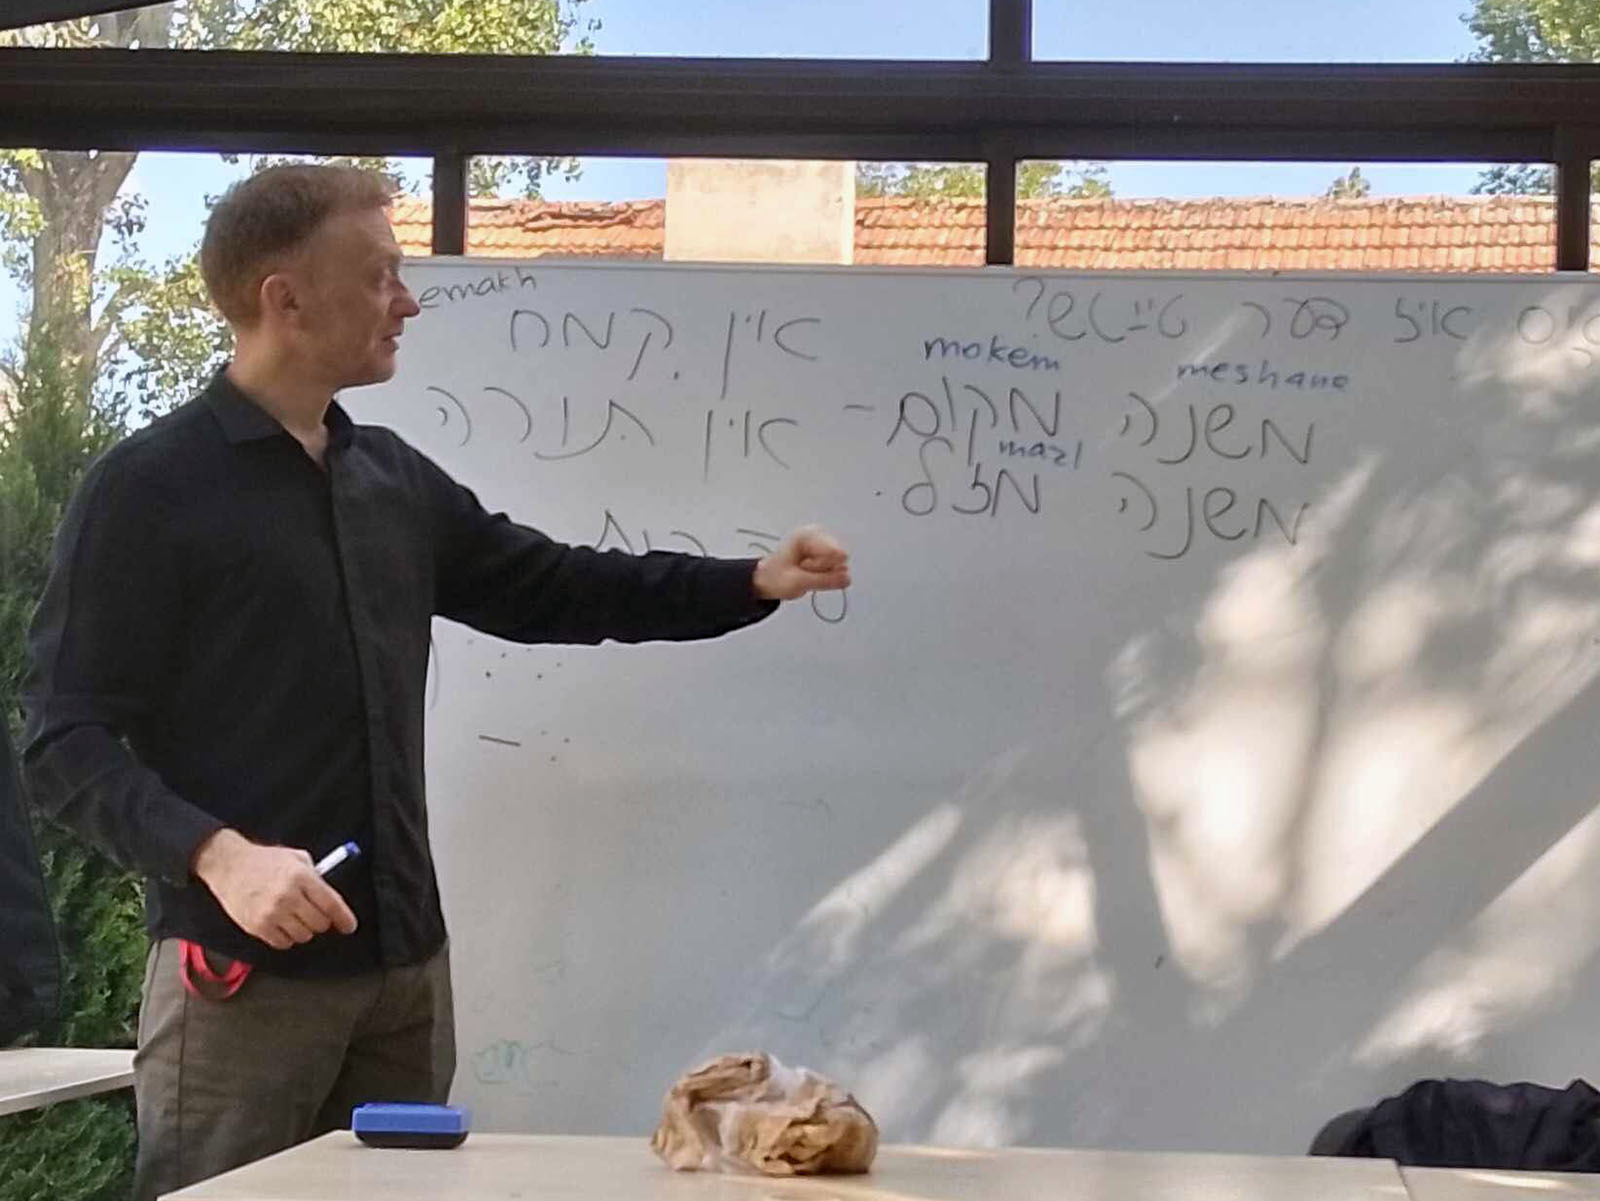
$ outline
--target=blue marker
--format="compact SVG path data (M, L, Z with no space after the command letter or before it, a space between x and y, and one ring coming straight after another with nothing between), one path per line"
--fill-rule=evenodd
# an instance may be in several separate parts
M319 876L326 877L330 872L348 859L358 858L360 854L360 847L353 841L343 844L327 854L315 864L315 870Z

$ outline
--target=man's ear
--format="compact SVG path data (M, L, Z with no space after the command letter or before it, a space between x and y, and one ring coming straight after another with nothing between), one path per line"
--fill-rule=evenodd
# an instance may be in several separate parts
M260 310L263 317L291 323L298 317L301 305L295 282L284 273L273 273L262 279L258 295Z

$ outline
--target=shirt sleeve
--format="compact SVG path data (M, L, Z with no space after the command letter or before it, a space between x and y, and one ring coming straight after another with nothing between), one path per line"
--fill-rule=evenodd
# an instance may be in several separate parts
M435 526L437 614L516 642L585 643L708 639L751 625L775 612L779 602L759 599L753 589L754 559L721 559L658 551L639 555L564 545L499 513L487 513L474 494L423 457Z
M22 691L26 716L23 750L24 773L36 805L92 842L121 866L181 884L190 881L190 865L197 847L224 823L175 794L132 749L150 736L169 675L181 614L181 570L176 545L177 513L160 489L140 479L114 451L90 468L69 506L55 538L47 583L28 638L29 667Z

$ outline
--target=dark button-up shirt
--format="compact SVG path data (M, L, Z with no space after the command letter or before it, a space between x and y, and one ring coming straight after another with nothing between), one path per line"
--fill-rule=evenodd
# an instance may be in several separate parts
M49 579L31 635L24 759L36 803L92 840L120 864L147 874L147 918L152 935L181 937L283 974L339 973L421 961L443 945L444 929L427 835L423 756L424 696L431 618L437 614L518 642L587 643L713 637L754 622L777 607L753 596L751 560L716 560L659 552L636 556L563 545L481 507L474 495L388 429L355 424L336 403L327 412L329 441L321 469L282 426L221 374L198 399L113 446L86 474L57 535ZM331 877L359 919L355 936L328 935L277 953L235 926L189 868L199 844L224 825L264 843L302 847L316 857L350 839L364 854Z

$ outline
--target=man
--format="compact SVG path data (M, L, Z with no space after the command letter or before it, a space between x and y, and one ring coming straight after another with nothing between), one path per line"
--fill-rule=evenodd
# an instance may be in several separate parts
M376 177L343 167L274 167L234 187L211 214L200 255L208 291L236 334L235 357L197 400L119 443L90 470L64 519L30 646L25 761L37 803L146 876L150 948L135 1061L140 1140L136 1194L146 1199L346 1123L352 1106L367 1100L444 1101L455 1065L446 940L426 832L423 789L423 694L430 621L436 613L510 640L589 643L714 637L762 619L782 600L848 584L847 555L821 531L800 529L763 560L724 561L658 553L638 557L565 546L481 508L473 494L386 429L354 425L333 398L338 389L390 379L404 322L420 310L400 277L401 257L386 218L389 190ZM361 853L323 879L313 860L349 840Z

